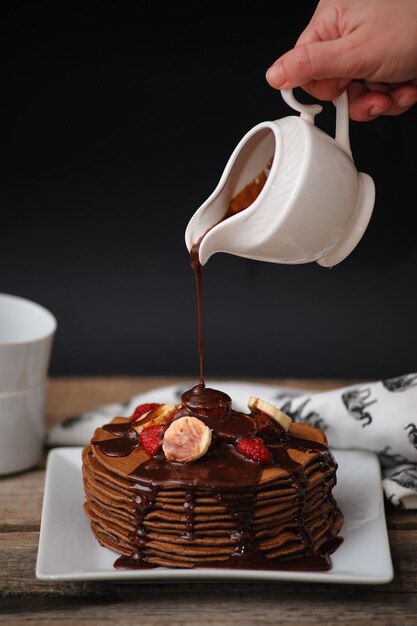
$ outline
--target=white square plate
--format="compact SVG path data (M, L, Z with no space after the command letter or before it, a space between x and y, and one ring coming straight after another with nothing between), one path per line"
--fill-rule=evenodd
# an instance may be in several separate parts
M92 534L88 520L83 510L84 495L81 467L81 448L54 448L48 455L40 537L36 569L37 579L45 580L114 580L119 582L133 580L146 582L159 581L233 580L248 581L302 581L355 584L360 583L387 583L394 577L386 526L379 463L375 454L363 451L338 450L334 452L338 465L338 483L333 492L345 518L341 534L345 541L332 556L332 569L326 572L299 572L252 570L202 569L178 569L160 568L141 570L116 570L113 565L117 555L108 549L100 546Z

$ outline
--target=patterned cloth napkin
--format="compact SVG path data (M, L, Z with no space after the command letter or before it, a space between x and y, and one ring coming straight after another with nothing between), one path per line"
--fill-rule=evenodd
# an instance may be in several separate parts
M383 486L386 497L395 505L407 508L417 508L417 372L386 380L339 388L331 391L317 392L252 383L214 381L206 381L206 386L217 388L229 394L236 410L247 411L248 396L254 395L270 402L292 417L294 421L308 423L323 430L326 434L330 447L334 449L363 449L376 453L380 460ZM189 385L175 385L151 390L122 402L98 407L74 417L69 418L51 428L47 437L48 446L73 445L84 445L89 442L95 429L108 422L115 416L130 416L137 405L145 402L178 403L183 392L196 383L190 381Z

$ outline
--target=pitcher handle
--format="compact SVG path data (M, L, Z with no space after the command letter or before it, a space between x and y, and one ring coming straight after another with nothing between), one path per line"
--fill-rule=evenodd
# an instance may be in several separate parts
M336 108L335 141L339 147L352 157L349 136L349 124L348 101L347 91L345 91L337 98L332 102ZM321 112L323 107L317 104L303 104L297 101L291 88L287 90L281 90L282 97L289 106L300 113L300 117L309 123L314 124L315 115Z
M336 117L335 140L338 145L352 158L349 135L349 121L348 100L348 96L346 90L340 96L332 101L336 108Z

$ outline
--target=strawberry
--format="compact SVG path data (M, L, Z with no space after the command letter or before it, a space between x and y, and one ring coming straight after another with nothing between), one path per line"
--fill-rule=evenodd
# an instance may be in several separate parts
M155 403L143 403L145 404L138 405L129 419L132 421L134 421L138 419L143 415L148 412L160 406L161 406L161 404Z
M153 456L159 453L161 449L161 436L165 429L162 425L156 425L143 429L139 435L139 439L144 449L149 455Z
M241 439L238 443L236 447L237 451L248 459L253 461L262 465L266 465L270 464L272 457L271 453L265 445L262 439L258 437L255 437L250 439Z
M260 435L268 439L278 439L282 436L284 432L282 428L272 419L264 413L260 412L255 415L254 418L256 422L257 430Z

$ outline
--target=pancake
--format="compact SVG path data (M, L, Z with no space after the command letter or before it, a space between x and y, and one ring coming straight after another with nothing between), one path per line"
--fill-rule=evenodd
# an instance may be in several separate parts
M229 567L277 569L329 569L331 565L330 553L342 541L338 536L343 524L343 517L332 494L336 479L337 465L322 431L305 424L292 423L288 431L276 425L272 416L253 412L246 414L233 411L230 403L224 401L225 394L204 388L197 408L184 401L179 406L159 405L137 419L116 417L107 425L97 429L82 455L85 498L84 510L90 521L93 534L101 545L120 554L114 566L131 568L168 567ZM189 436L176 449L180 456L197 445L197 453L185 462L167 458L165 444L170 434L179 430ZM198 430L192 432L183 429L190 424ZM217 393L222 400L216 404ZM249 452L241 445L245 441Z

